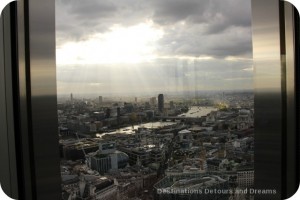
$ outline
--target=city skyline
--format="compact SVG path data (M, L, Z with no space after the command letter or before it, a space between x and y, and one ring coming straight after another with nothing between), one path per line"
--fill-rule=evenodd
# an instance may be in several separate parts
M253 84L252 48L251 41L251 16L250 3L238 0L227 0L221 4L216 1L206 1L206 2L191 0L183 2L179 1L143 1L129 0L120 2L112 1L90 1L84 5L77 1L62 1L58 0L56 5L57 67L57 85L58 94L67 94L71 92L81 94L104 93L119 94L124 92L133 94L171 93L182 93L188 91L226 90L252 90ZM240 5L238 9L232 9L232 5Z

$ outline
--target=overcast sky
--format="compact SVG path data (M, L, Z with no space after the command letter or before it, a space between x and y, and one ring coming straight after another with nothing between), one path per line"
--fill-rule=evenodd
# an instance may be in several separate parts
M246 0L129 0L56 0L56 18L57 74L58 94L81 93L95 93L99 95L124 93L132 94L147 93L151 94L201 90L220 90L253 89L252 45L251 34L251 10L250 1Z

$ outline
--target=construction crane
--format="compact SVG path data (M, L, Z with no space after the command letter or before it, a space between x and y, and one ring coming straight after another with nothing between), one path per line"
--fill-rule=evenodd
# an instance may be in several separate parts
M87 155L83 147L83 144L81 144L81 148L84 154L85 158L85 162L87 165L87 160L86 155ZM77 132L75 132L75 134L77 138L78 142L80 142L79 137Z

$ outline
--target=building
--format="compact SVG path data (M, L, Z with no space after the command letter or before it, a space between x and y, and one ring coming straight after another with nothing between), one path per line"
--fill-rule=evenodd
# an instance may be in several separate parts
M84 139L78 140L71 139L67 140L61 140L60 143L60 147L59 145L61 157L67 160L84 160L85 158L85 154L86 154L97 151L98 147L98 142L93 140L94 139Z
M88 131L92 132L96 132L97 131L97 127L96 122L95 124L93 120L92 122L89 123L90 130Z
M241 109L243 110L239 110L239 114L237 118L237 126L238 130L243 130L248 129L252 127L253 127L254 120L253 116L253 112L251 110Z
M154 148L150 153L150 158L152 163L160 163L164 158L164 153L165 153L162 149L156 148Z
M119 151L116 150L114 142L108 142L106 143L100 143L99 146L99 150L96 152L86 156L87 160L87 163L90 168L97 171L102 174L106 173L110 170L115 170L126 167L127 163L128 163L129 159L128 155L123 152Z
M209 171L219 171L219 167L222 162L222 161L221 159L213 158L212 159L208 159L206 160L207 164L207 167Z
M188 130L185 129L178 132L179 141L181 142L184 141L188 141L193 139L192 136L192 132Z
M68 128L64 127L59 127L59 134L62 136L66 136L71 135L71 133Z
M163 94L159 94L158 97L158 111L161 113L165 112L164 111L164 98Z
M247 165L239 166L237 169L237 186L241 188L253 188L254 186L254 168L253 164L249 164Z
M254 184L254 171L253 169L251 170L242 170L237 172L237 185L241 188L253 188Z
M140 147L132 148L128 148L120 147L122 148L117 148L121 151L126 153L129 157L129 164L132 165L144 165L144 166L148 165L151 161L151 154L150 156L151 149Z
M201 158L189 158L169 168L165 171L165 175L170 176L188 174L204 174L207 170L207 168L206 159L204 159L200 157Z
M171 101L169 103L170 108L173 109L175 108L174 103L175 102Z
M125 153L118 151L115 152L110 154L97 154L93 156L88 158L88 164L90 168L97 171L102 174L103 174L109 171L110 170L117 170L117 169L126 167L126 166L128 162L128 157Z
M103 101L103 97L101 96L99 96L99 103L98 101L99 105L102 105Z
M113 180L106 177L95 176L91 175L83 175L79 177L76 175L70 175L66 176L62 176L62 199L65 200L114 200L119 199L118 191L118 187L117 182Z
M224 147L220 147L218 151L218 158L221 159L226 158L227 154L225 144Z
M156 104L156 97L151 97L150 100L150 104L151 106L155 106Z
M206 200L228 200L229 195L229 191L228 176L226 175L214 175L205 173L203 174L188 174L171 176L167 176L162 179L154 185L154 200L167 200L182 199L199 200L197 199Z

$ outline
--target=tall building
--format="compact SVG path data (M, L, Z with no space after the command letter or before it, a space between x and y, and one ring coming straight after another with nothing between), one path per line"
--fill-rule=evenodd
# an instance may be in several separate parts
M158 97L158 109L160 113L161 111L161 114L164 110L164 98L163 94L159 94Z
M70 101L73 102L73 94L71 92L70 97Z
M106 118L110 118L111 114L111 110L112 109L108 108L106 110Z
M99 104L100 106L103 102L103 97L101 96L99 96Z

